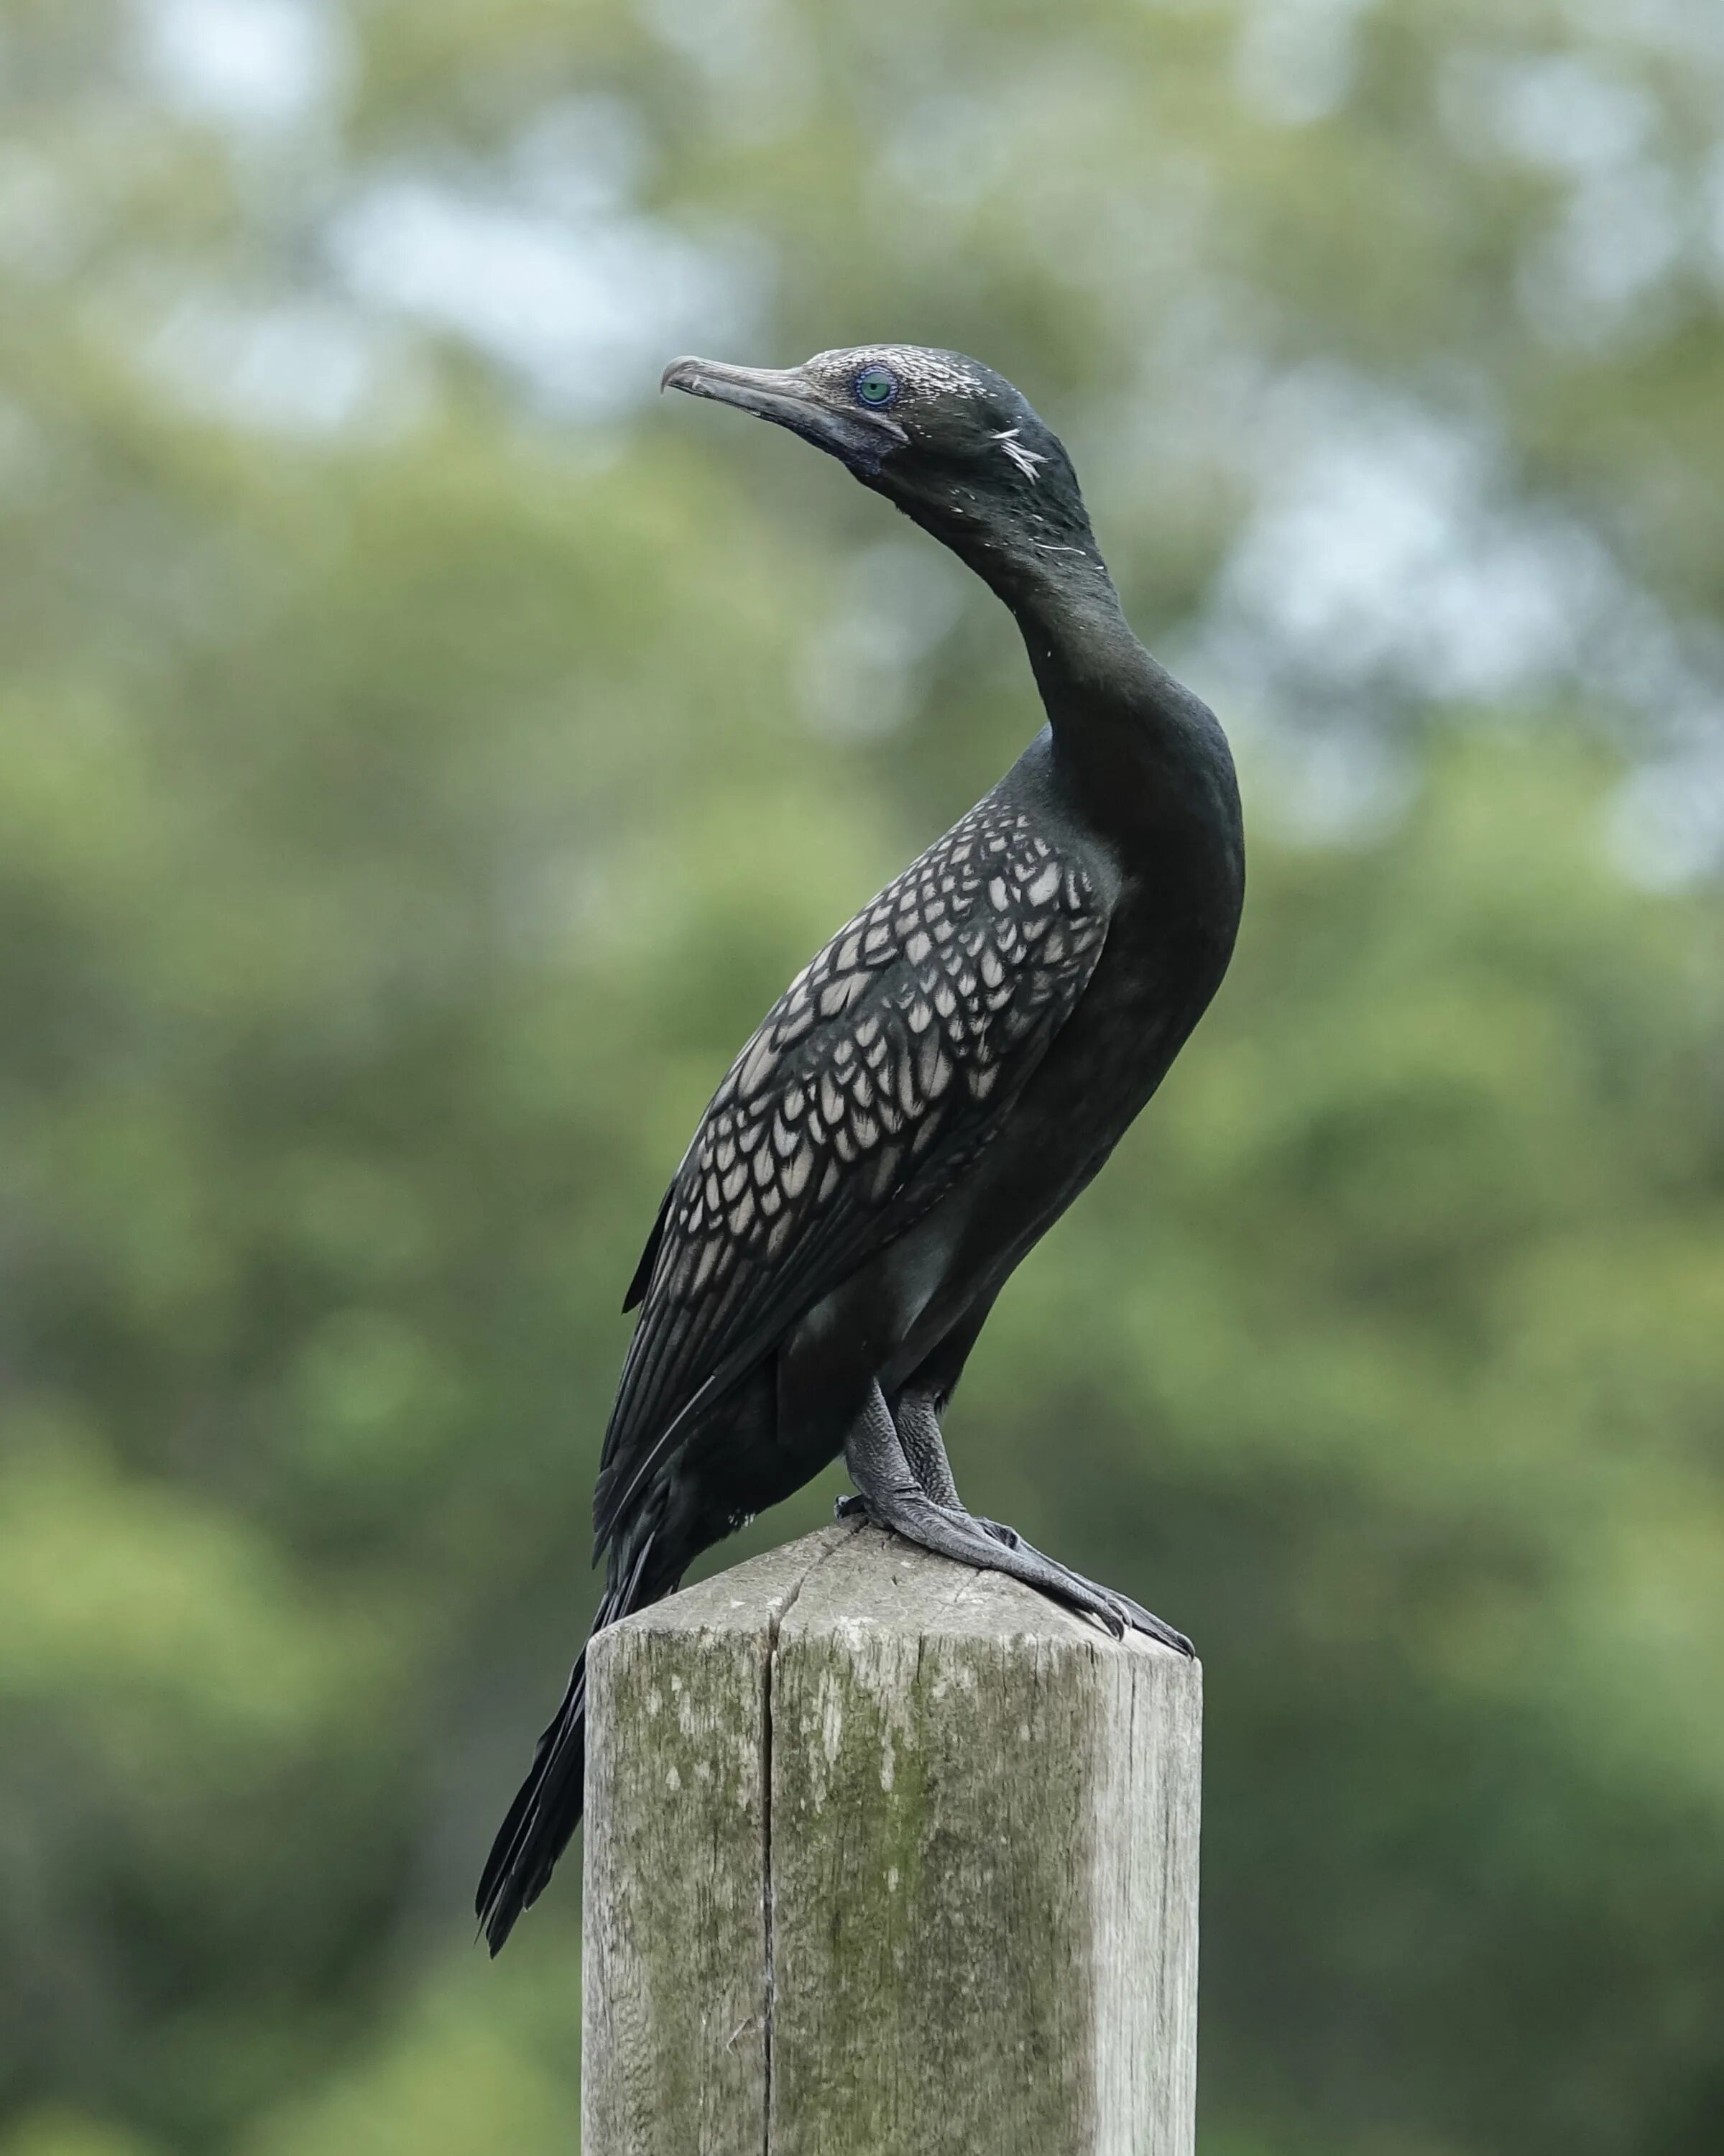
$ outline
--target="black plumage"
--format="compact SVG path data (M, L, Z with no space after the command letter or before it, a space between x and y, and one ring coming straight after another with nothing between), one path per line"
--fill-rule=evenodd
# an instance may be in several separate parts
M642 1306L603 1447L594 1523L608 1576L594 1629L672 1591L695 1555L844 1455L869 1516L961 1561L1007 1571L1117 1630L1129 1625L1188 1652L1183 1637L1125 1597L1095 1585L962 1507L943 1450L938 1420L999 1287L1024 1253L1087 1183L1159 1081L1218 986L1232 950L1243 891L1243 843L1231 757L1213 716L1150 658L1126 624L1063 448L1008 382L959 354L879 346L824 355L784 373L677 361L666 384L755 411L825 448L958 553L1009 604L1021 625L1049 723L994 789L834 937L788 988L721 1084L667 1192L624 1306ZM584 1748L584 1656L490 1853L477 1902L494 1952L543 1886L579 1818Z

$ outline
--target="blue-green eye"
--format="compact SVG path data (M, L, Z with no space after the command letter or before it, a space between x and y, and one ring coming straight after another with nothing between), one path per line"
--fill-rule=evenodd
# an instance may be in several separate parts
M878 408L890 404L897 395L900 385L897 377L890 370L882 366L875 365L864 367L855 377L853 387L857 398L866 404Z

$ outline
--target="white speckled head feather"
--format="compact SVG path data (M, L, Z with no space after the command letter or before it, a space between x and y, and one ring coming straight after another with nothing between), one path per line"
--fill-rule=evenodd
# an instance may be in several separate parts
M1035 481L1040 465L1047 459L1041 454L1029 449L1018 439L1022 429L1014 428L996 433L994 439L998 441L1008 458L1029 480Z
M989 393L989 372L960 354L935 349L896 344L878 344L850 348L835 348L817 353L805 362L804 371L813 376L849 379L863 367L873 366L890 369L909 391L930 398L952 396L976 399Z

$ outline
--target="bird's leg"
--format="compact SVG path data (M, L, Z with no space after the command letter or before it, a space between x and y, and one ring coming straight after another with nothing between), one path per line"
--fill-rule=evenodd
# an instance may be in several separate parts
M964 1512L944 1447L934 1394L926 1389L901 1394L890 1412L905 1456L916 1483L934 1503L948 1511ZM867 1516L867 1503L860 1496L839 1499L834 1511L838 1518ZM1001 1541L1013 1543L1018 1539L1011 1530L995 1530L988 1522L976 1522Z
M1046 1575L1056 1575L1084 1594L1101 1594L1132 1628L1189 1655L1193 1650L1188 1639L1119 1591L1101 1588L1029 1545L1013 1527L969 1513L959 1496L943 1443L934 1394L931 1389L906 1390L898 1399L891 1415L904 1460L921 1492L943 1512L955 1515L1007 1550L1021 1553L1042 1572L1030 1584L1044 1584ZM874 1515L866 1492L860 1497L840 1501L838 1516ZM1044 1589L1062 1599L1054 1588Z
M844 1445L845 1462L862 1501L860 1508L870 1520L931 1551L979 1569L996 1570L1022 1580L1062 1605L1094 1618L1117 1637L1130 1625L1186 1654L1192 1650L1183 1636L1133 1604L1046 1558L1016 1537L1008 1543L955 1503L949 1507L936 1501L919 1480L878 1385L874 1384L865 1411L854 1425Z
M895 1424L907 1460L919 1484L934 1502L948 1510L963 1511L944 1445L934 1394L926 1389L906 1390L898 1399L894 1412Z

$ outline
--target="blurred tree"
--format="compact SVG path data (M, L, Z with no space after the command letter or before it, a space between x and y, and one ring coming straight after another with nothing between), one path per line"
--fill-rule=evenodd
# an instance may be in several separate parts
M593 1456L627 1328L614 1306L692 1118L745 1029L818 938L983 787L1037 721L1009 625L839 473L760 431L650 413L641 393L678 344L781 357L882 333L977 349L1017 377L1070 437L1137 620L1218 704L1246 745L1255 887L1235 974L1154 1113L1002 1304L953 1423L974 1496L1189 1625L1210 1673L1204 2133L1215 2156L1709 2151L1724 2120L1711 1993L1724 1933L1724 1768L1712 1707L1724 1646L1724 977L1718 905L1720 588L1714 477L1724 459L1724 28L1711 0L1079 0L1069 6L783 0L8 2L0 25L0 2156L451 2156L570 2145L577 1897L563 1885L495 1972L469 1953L474 1865L581 1630ZM725 1558L818 1519L824 1490L756 1527Z

